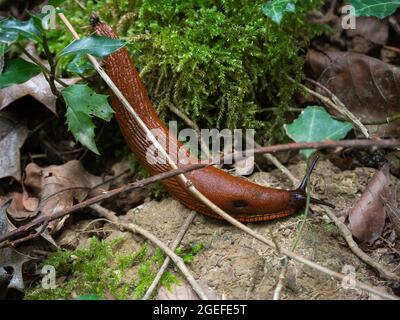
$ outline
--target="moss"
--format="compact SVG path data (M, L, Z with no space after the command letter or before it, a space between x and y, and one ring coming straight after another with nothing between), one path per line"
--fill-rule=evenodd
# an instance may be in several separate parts
M186 112L200 127L235 128L256 128L258 141L274 137L278 139L284 136L282 126L288 111L294 105L293 96L297 86L287 80L287 74L298 81L303 77L303 53L310 41L322 28L307 23L307 13L322 4L323 0L306 0L297 2L296 14L288 14L279 26L263 15L261 8L265 0L170 0L166 1L154 0L108 0L95 2L91 0L86 2L87 12L83 11L72 2L66 3L66 9L75 25L87 25L88 14L93 11L98 11L103 20L111 24L129 43L128 47L160 114L165 118L169 119L168 104L172 103ZM53 46L58 48L64 39L54 38ZM270 108L274 108L275 112L265 112Z
M203 248L204 250L204 244L200 242L186 247L180 247L176 249L176 254L178 254L183 259L185 263L189 263L193 262L195 255L197 255Z
M50 265L54 266L57 273L57 279L66 278L63 282L58 284L55 289L43 289L40 285L27 291L25 299L32 300L41 300L70 299L72 292L83 300L88 297L102 299L106 298L106 292L108 292L116 299L130 299L134 298L138 299L142 297L152 282L156 274L164 259L163 254L157 249L154 254L149 254L149 250L147 245L143 245L139 251L135 253L124 254L120 253L113 253L113 249L120 240L116 240L111 242L101 241L96 238L92 238L88 248L80 248L74 251L66 250L59 250L53 254L43 262L43 265ZM176 278L171 272L167 271L161 279L160 285L170 288L172 284L177 282ZM126 277L126 273L130 268L137 266L137 278L127 282Z

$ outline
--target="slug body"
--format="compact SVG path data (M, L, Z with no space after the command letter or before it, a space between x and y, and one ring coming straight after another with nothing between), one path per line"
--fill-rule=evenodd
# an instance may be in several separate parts
M285 217L294 213L305 205L306 196L304 190L306 178L302 183L303 188L291 191L263 187L238 177L233 176L215 167L207 167L185 174L196 188L220 208L240 221L245 222L265 221ZM131 60L126 47L104 58L106 72L126 98L148 128L162 134L157 137L159 142L170 150L178 150L183 147L177 139L170 135L167 128L157 115L138 73ZM127 111L115 95L110 93L111 104L116 114L116 118L124 137L130 148L142 165L153 175L171 170L169 163L158 163L154 157L148 151L152 144L133 116ZM177 178L171 178L162 182L169 193L187 207L200 213L220 219L212 210L195 198ZM113 38L118 38L110 27L94 18L91 24L97 35ZM190 163L199 163L198 158L188 155ZM177 160L176 154L171 153L172 158L178 166L182 166Z

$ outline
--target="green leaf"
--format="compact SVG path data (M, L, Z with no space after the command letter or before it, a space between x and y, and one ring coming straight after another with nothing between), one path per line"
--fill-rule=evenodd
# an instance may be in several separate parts
M94 153L99 154L94 138L95 138L94 130L95 126L92 120L92 116L100 118L106 121L112 120L113 111L107 100L107 95L96 94L91 88L86 85L79 84L77 85L73 85L63 90L61 93L67 105L67 112L66 116L69 129L77 140L83 145L90 149Z
M315 106L308 106L293 123L288 125L284 125L287 135L293 140L297 142L311 142L329 140L342 140L353 127L351 123L334 120L331 116L323 107ZM301 152L307 159L316 151L313 149L301 150Z
M92 35L92 36L73 41L73 42L63 49L61 56L69 54L89 54L93 55L97 57L103 57L108 55L116 51L125 45L124 41L117 39L112 39L107 37Z
M264 4L262 8L264 14L273 20L275 23L280 24L283 18L285 12L295 12L295 0L270 0L265 3Z
M354 7L356 11L356 16L374 16L382 19L394 13L399 6L400 8L400 0L391 0L393 1L385 0L352 0L351 3Z
M11 30L6 30L1 27L1 23L0 25L0 43L4 43L8 45L9 45L16 41L18 37L18 32Z
M100 300L100 297L98 295L92 294L94 295L81 295L74 298L74 300Z
M48 3L48 4L53 6L56 7L60 6L64 1L65 3L65 0L50 0Z
M2 74L4 67L4 55L7 50L7 44L0 42L0 75Z
M4 56L4 55L7 50L7 45L4 43L0 42L0 56Z
M6 32L6 33L10 32L9 36L14 41L16 40L15 33L18 35L19 34L30 40L41 42L41 34L32 18L26 21L22 21L14 18L10 18L5 20L1 21L0 25L0 29L2 29L2 32ZM1 42L6 42L5 40Z
M24 83L41 72L41 68L35 64L33 64L22 59L12 59L5 62L4 72L0 76L0 89L16 84Z
M76 55L72 61L68 64L67 69L72 72L77 73L75 74L81 75L88 71L89 70L93 69L93 68L92 64L88 61L86 56L81 54L77 55Z

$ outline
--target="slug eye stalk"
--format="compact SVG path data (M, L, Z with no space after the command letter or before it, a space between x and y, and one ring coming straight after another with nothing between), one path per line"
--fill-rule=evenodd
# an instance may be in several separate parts
M308 169L299 186L295 191L299 200L301 199L305 202L307 198L306 189L308 181L313 171L314 170L319 159L319 155L315 155L317 156L314 156ZM309 201L313 204L318 204L330 207L330 208L334 209L335 207L334 205L324 201L311 197Z

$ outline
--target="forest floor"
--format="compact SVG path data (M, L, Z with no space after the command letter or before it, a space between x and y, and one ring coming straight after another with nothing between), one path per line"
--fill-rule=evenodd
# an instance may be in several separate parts
M205 246L195 257L189 267L195 277L204 285L214 290L218 296L227 299L271 299L273 295L282 267L282 258L276 252L234 227L223 222L197 214L181 244L184 248L200 242ZM339 271L354 268L357 280L364 281L385 291L384 281L380 280L375 272L352 253L334 225L318 206L313 206L313 211L308 219L296 252L297 253L333 270ZM329 197L329 201L336 205L338 212L347 208L361 195L370 179L376 171L375 169L359 167L354 170L341 171L328 160L322 160L318 165L312 179L314 190L323 198ZM308 267L291 262L285 282L287 287L283 294L282 299L373 299L377 297L352 289L344 289L341 283ZM191 211L172 198L167 198L160 201L147 199L143 204L120 215L121 221L134 223L149 231L168 244L172 242ZM289 248L296 235L303 216L296 215L278 221L248 224L252 229L265 236L272 235L280 246ZM87 246L91 236L98 233L95 226L91 227L84 233L78 232L93 220L78 220L63 231L57 241L65 246ZM100 228L114 231L106 233L105 240L123 238L116 248L121 254L139 250L144 243L143 239L106 224ZM383 240L378 240L368 253L388 269L392 270L399 266L394 262L395 250ZM269 173L261 172L253 174L249 179L264 186L290 188L290 182L278 169ZM304 162L287 167L296 177L301 178L305 170ZM137 277L139 267L135 266L126 273L128 281ZM397 240L396 248L400 246Z

